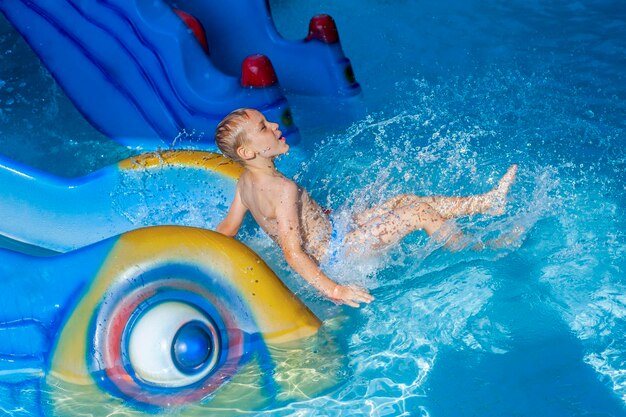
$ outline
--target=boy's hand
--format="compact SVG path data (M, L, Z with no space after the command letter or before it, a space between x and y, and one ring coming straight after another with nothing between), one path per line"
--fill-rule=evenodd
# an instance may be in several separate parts
M328 296L331 300L336 302L339 304L345 304L356 308L360 307L360 303L370 303L374 298L367 290L359 287L349 286L344 286L337 284Z

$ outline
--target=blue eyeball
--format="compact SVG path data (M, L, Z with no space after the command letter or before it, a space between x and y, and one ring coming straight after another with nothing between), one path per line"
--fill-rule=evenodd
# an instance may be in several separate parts
M186 374L191 374L197 372L205 366L208 362L214 347L214 337L204 323L195 321L186 324L178 330L174 338L171 355L177 368L182 372Z

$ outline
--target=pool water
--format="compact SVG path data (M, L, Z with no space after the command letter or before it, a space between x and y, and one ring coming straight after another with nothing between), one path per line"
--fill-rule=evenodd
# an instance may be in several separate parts
M335 306L319 298L289 270L278 249L249 222L241 235L329 326L340 318L342 325L331 333L345 352L346 367L341 385L321 396L288 404L278 404L259 414L266 416L589 416L626 416L626 188L624 179L626 171L626 4L607 0L570 2L449 0L427 3L413 0L275 1L271 2L277 26L287 38L304 37L309 16L323 11L336 17L343 45L364 91L360 100L341 101L289 96L309 159L282 164L321 203L338 211L360 210L398 193L462 195L489 191L512 162L521 166L504 216L463 218L457 222L476 243L524 230L508 247L491 251L450 253L417 232L374 260L338 265L332 278L369 287L376 301L360 309ZM137 152L120 147L89 128L16 34L2 21L0 36L0 150L10 157L62 175L79 175Z

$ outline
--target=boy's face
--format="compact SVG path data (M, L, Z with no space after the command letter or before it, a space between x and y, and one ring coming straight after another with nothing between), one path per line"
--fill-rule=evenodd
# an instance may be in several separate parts
M267 121L263 114L255 110L248 110L247 114L249 118L245 123L244 128L247 140L247 142L244 146L247 150L263 157L269 158L284 154L289 150L289 146L282 135L282 133L278 128L278 124Z

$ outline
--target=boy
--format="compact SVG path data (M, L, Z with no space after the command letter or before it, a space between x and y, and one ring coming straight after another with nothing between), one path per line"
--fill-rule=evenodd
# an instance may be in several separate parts
M277 124L267 121L261 113L253 109L238 109L226 116L216 129L216 143L224 155L242 164L245 169L238 182L234 199L226 217L217 227L218 232L232 237L236 235L248 209L260 226L281 248L288 264L301 276L327 298L354 307L371 302L374 298L363 288L340 285L331 280L320 268L320 264L333 254L333 249L340 245L347 253L364 250L371 252L394 244L411 232L422 229L430 236L438 231L434 237L446 242L446 246L461 248L462 233L445 220L460 216L481 213L502 214L505 207L505 199L518 167L512 165L493 190L485 194L467 197L421 197L413 195L399 195L382 204L354 216L354 229L337 241L331 242L335 238L332 225L325 211L299 186L276 170L273 159L290 150Z

